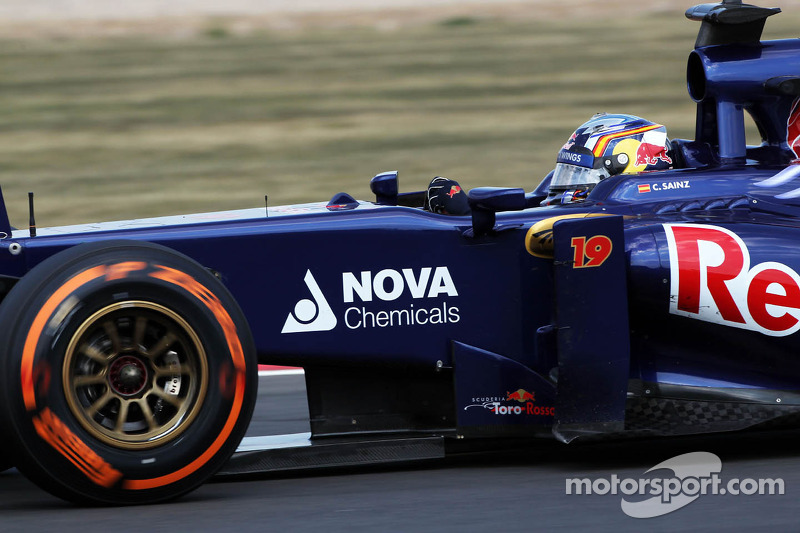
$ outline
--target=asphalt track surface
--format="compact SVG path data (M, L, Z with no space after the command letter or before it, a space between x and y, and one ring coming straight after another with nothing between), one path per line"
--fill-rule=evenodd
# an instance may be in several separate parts
M439 462L399 467L365 467L325 472L262 476L246 481L215 481L174 503L128 508L79 508L63 502L38 489L15 470L0 474L0 531L121 532L278 531L377 531L409 532L424 531L623 531L796 531L800 529L800 432L775 433L623 442L578 446L549 445L511 451L457 457ZM566 478L640 478L650 467L679 454L698 451L715 452L722 460L722 478L782 478L785 483L785 495L703 496L678 511L656 518L634 520L620 510L620 496L565 495ZM257 411L248 435L308 432L303 376L262 376Z

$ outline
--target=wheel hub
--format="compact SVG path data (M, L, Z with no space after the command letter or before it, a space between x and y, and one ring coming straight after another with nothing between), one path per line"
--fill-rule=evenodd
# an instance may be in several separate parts
M131 356L118 357L110 366L109 371L109 383L113 391L123 396L134 396L140 393L144 389L148 379L148 372L146 367L142 361L135 357Z

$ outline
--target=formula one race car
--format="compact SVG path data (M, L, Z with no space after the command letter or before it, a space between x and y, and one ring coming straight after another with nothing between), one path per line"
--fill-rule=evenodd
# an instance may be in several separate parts
M234 473L273 468L269 461L295 467L314 462L348 463L348 453L373 461L441 456L454 445L549 436L565 442L637 435L680 435L795 423L800 410L800 252L800 120L800 41L759 42L766 18L780 11L730 1L693 7L686 15L702 23L697 43L688 60L688 89L697 106L696 139L665 142L656 125L604 124L577 132L559 153L557 170L530 194L515 188L479 188L469 191L469 215L442 214L427 209L426 192L399 193L397 172L381 173L370 182L375 201L358 201L343 193L324 203L41 229L13 230L4 208L0 214L0 325L0 416L10 463L54 495L81 502L119 504L157 502L186 493L219 471ZM301 448L272 447L234 454L248 424L255 400L258 362L305 368L312 438ZM753 148L745 143L745 110L757 126L764 143ZM669 160L669 168L646 173L633 170Z

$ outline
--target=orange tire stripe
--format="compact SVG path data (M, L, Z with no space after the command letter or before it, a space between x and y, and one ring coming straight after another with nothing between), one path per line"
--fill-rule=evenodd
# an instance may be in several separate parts
M36 316L30 328L24 345L21 366L21 380L23 399L26 409L31 411L36 409L36 398L33 377L33 366L37 344L45 326L55 310L71 293L81 286L103 275L106 271L106 267L102 265L84 271L74 276L55 291L42 307Z

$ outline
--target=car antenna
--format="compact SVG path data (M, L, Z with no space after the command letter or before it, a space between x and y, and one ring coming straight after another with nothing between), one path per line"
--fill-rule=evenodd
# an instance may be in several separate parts
M29 225L30 237L36 237L36 227L34 213L34 192L28 192L29 206Z
M268 209L268 195L266 195L264 196L265 200L265 216L267 217L269 216Z

